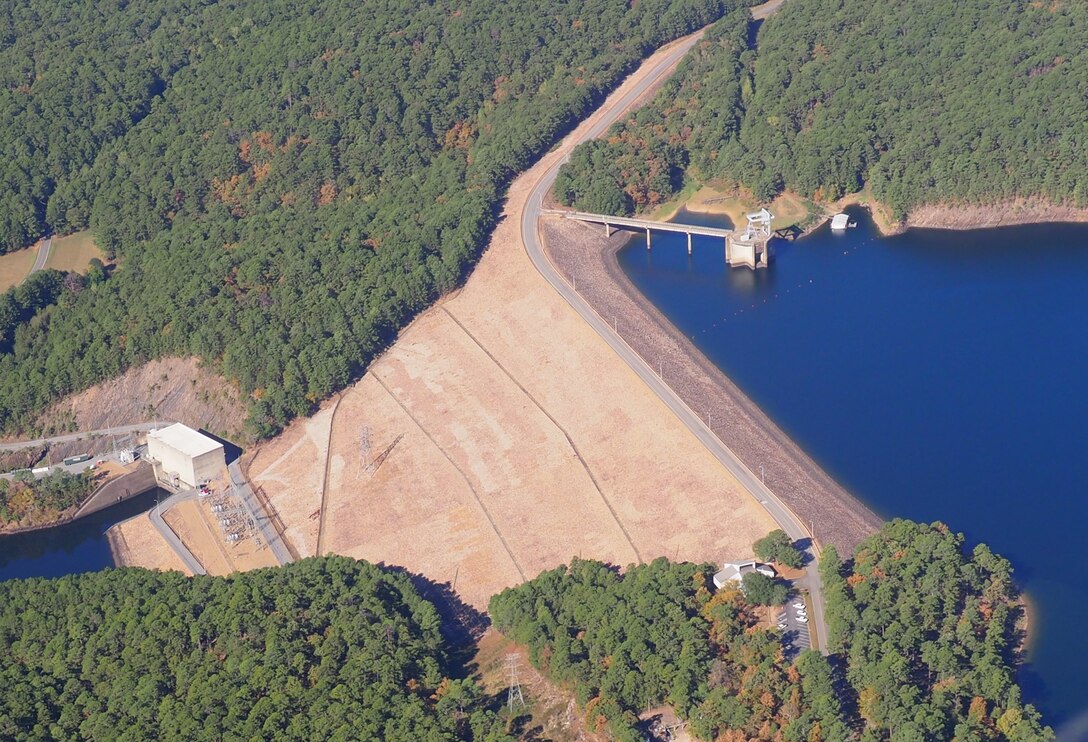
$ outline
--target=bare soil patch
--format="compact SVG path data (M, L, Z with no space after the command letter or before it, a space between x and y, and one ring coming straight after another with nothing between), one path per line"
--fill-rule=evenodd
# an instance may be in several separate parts
M834 481L792 441L634 287L619 266L616 254L628 238L621 232L607 239L600 231L570 220L550 219L542 227L546 246L555 264L568 275L578 274L578 290L603 317L614 320L617 331L649 364L661 367L663 377L691 409L708 418L716 435L753 471L765 468L767 486L808 525L813 525L818 543L834 543L841 553L852 553L854 546L879 527L881 520ZM722 508L704 505L704 511L720 518Z
M285 525L285 537L302 557L317 555L322 496L333 403L329 401L322 405L319 411L309 418L296 420L278 437L260 446L255 456L248 464L248 480L252 486L259 489Z
M198 503L192 500L179 503L164 512L163 518L168 526L173 530L203 567L209 575L226 575L233 571L221 543L200 513Z
M120 376L68 397L52 406L42 414L37 423L38 429L47 435L58 434L72 430L92 430L158 419L175 420L196 428L202 428L233 441L244 441L243 425L246 414L246 407L237 388L221 376L201 366L196 358L170 358L156 360L127 371Z
M181 502L164 513L164 519L207 571L211 575L222 576L233 572L279 565L268 547L258 546L251 537L233 543L226 540L217 515L211 512L209 501L195 499Z
M906 226L951 229L972 229L1040 223L1067 222L1088 222L1088 209L1053 204L1037 199L1017 199L989 205L970 205L944 204L920 206L911 211L906 221Z
M330 465L325 542L327 551L373 561L400 565L454 588L466 603L483 610L492 594L502 587L520 582L523 578L469 483L440 447L371 373L343 397L337 414ZM360 431L365 426L370 428L371 452L369 472L360 445Z

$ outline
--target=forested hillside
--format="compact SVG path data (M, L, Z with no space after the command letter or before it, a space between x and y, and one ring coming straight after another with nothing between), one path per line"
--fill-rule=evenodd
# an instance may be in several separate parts
M784 661L778 633L757 626L759 618L737 589L723 589L712 596L708 588L712 567L659 559L648 565L632 566L623 574L599 562L578 560L492 598L489 611L498 629L529 648L531 661L555 681L571 687L598 731L609 730L616 739L633 742L642 739L635 727L638 713L663 703L672 705L700 739L791 740L845 740L852 736L836 693L834 675L826 659L817 652L806 652L795 665Z
M57 470L38 479L29 469L14 475L11 479L0 478L0 530L8 526L25 527L56 521L64 511L83 502L95 489L97 485L92 470L76 476L62 470Z
M50 200L55 188L80 175L81 169L93 163L102 146L122 135L150 111L152 99L163 90L175 72L197 55L206 36L202 13L209 0L145 0L139 3L59 2L52 0L8 0L0 17L0 206L0 253L32 243L59 216ZM71 214L71 220L83 221L87 215ZM63 219L53 228L64 229Z
M649 50L720 16L736 0L597 0L575 4L528 2L413 3L391 0L360 7L345 0L269 0L154 9L116 39L98 33L133 20L118 9L94 4L100 20L76 23L69 43L106 47L83 56L101 77L85 91L74 82L38 74L54 46L69 61L73 53L40 24L51 15L9 10L9 29L1 50L8 69L23 70L5 91L11 158L18 163L10 190L25 196L3 237L11 245L45 230L92 227L101 246L121 258L121 266L104 282L81 294L71 307L45 309L29 324L12 352L0 355L0 428L18 427L51 399L117 374L127 366L165 355L200 355L237 382L252 401L251 430L266 436L354 378L411 317L461 280L487 238L505 184L582 115ZM52 95L73 113L66 119L44 109ZM64 127L102 132L88 139L66 136ZM20 140L20 131L45 131L31 143Z
M1053 739L1052 731L1042 725L1034 707L1023 704L1014 671L1021 643L1018 596L1011 582L1011 564L982 544L965 554L964 535L951 532L943 523L922 524L896 519L859 546L848 570L831 547L824 554L820 565L825 587L831 649L847 658L847 677L857 696L857 707L869 739L932 741L997 739L1022 742Z
M636 742L638 713L666 703L691 724L689 730L702 740L914 742L1034 742L1054 739L1031 704L1024 704L1014 674L1020 647L1019 606L1008 563L982 544L965 553L963 536L942 525L894 521L862 544L846 565L831 548L821 559L832 658L809 650L787 661L779 635L736 587L712 591L713 566L657 560L621 571L609 565L580 559L492 597L489 609L496 628L528 649L530 661L557 684L572 691L594 730ZM469 647L446 644L436 606L419 596L406 575L343 557L327 557L215 579L129 569L0 583L0 738L171 739L302 738L511 741L518 719L496 710L464 662Z
M945 742L951 740L1034 742L1054 739L1031 704L1024 704L1015 677L1020 645L1019 605L1008 562L981 544L965 554L963 537L939 523L928 525L897 520L863 543L848 567L830 547L821 562L833 661L808 651L793 662L785 661L778 632L761 626L754 608L736 588L710 594L711 565L671 564L662 559L623 572L596 562L579 560L493 597L489 608L497 629L529 647L531 661L554 680L573 689L591 721L623 741L640 739L634 727L638 712L664 703L672 706L701 740Z
M495 714L480 708L469 685L446 677L449 662L435 606L421 598L405 576L339 556L219 578L197 577L130 569L75 575L55 580L13 580L0 583L0 732L3 739L196 740L247 739L459 740L510 741Z
M869 184L875 197L901 218L917 205L935 203L993 203L1019 196L1088 207L1088 153L1082 131L1088 112L1088 4L1010 0L959 0L955 2L872 0L807 0L787 3L759 31L757 56L746 56L728 44L704 44L653 106L614 128L607 144L588 145L576 155L556 197L567 203L615 205L615 188L608 194L587 167L611 160L630 207L654 206L654 198L641 198L649 181L657 194L672 194L666 183L679 181L679 168L689 161L700 179L721 178L743 184L765 201L786 187L816 199L832 200ZM667 177L651 178L627 162L665 162ZM705 90L715 91L708 107Z
M553 190L556 200L584 211L623 215L649 210L672 198L679 191L689 170L698 178L710 178L719 174L722 153L739 135L744 102L753 92L748 70L754 55L748 48L750 13L746 10L736 10L717 22L692 50L650 103L612 127L606 137L582 144L573 151L571 160L560 169Z
M1088 113L1088 4L1016 0L961 0L954 2L871 0L819 0L787 4L760 34L755 94L746 116L742 143L747 151L737 172L748 181L761 171L765 187L773 177L803 193L833 198L871 182L874 195L901 216L917 204L947 201L990 202L1022 194L1088 205L1088 153L1081 130Z

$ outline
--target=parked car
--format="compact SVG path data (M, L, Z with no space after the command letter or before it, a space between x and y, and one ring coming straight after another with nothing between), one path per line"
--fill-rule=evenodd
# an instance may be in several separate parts
M803 616L799 615L800 616L797 616L796 620L802 623L806 623L809 621L808 620L807 616Z
M805 603L803 601L800 601L793 603L793 607L797 609L805 609L806 607Z

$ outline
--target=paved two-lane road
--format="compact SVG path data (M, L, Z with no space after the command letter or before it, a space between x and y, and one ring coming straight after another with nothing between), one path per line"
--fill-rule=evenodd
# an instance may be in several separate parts
M167 511L179 503L199 497L197 491L193 489L188 489L176 493L161 501L147 513L148 517L156 529L193 575L206 575L207 573L204 567L166 522L163 517L163 512Z
M522 209L522 238L529 257L539 272L552 286L684 423L692 433L766 510L792 539L811 545L810 534L802 522L763 483L707 426L658 375L593 309L558 272L544 252L539 226L545 196L550 192L560 167L569 157L570 150L578 144L600 136L615 122L632 110L643 96L670 74L680 60L703 37L700 31L676 43L664 54L647 62L635 74L638 82L616 100L607 101L599 119L582 134L569 136L560 146L567 154L549 167L533 186ZM811 597L817 646L826 648L826 627L824 621L824 604L814 550L810 545L808 549L810 559L805 576L795 583L807 589ZM753 10L753 14L762 19L781 6L783 0L777 0Z
M167 426L173 423L161 421L152 421L103 429L93 430L29 440L6 442L0 442L0 451L16 451L24 448L70 442L97 436L116 435L125 435L131 433L143 432Z
M53 238L51 234L41 242L39 248L35 261L31 269L30 274L43 270L48 259L50 252Z

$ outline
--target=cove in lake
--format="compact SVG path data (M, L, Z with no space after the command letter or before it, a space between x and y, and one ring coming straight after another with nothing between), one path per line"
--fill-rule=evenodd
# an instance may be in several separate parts
M166 495L161 491L154 490L64 525L46 529L0 537L0 580L34 577L58 577L69 574L101 570L114 565L105 532L115 524L148 510L156 503L156 492Z
M1084 573L1088 487L1088 225L1042 225L971 231L915 230L893 237L881 237L864 210L853 210L857 228L833 234L827 226L796 242L776 241L776 260L769 270L727 269L719 241L697 239L689 259L684 235L655 234L651 252L639 236L618 254L621 265L634 284L823 468L882 517L944 522L965 533L970 543L985 542L1013 563L1017 582L1031 595L1035 608L1031 662L1020 678L1027 700L1038 705L1048 723L1058 725L1088 711L1083 675L1088 667L1088 576ZM674 221L721 226L728 220L682 211Z

